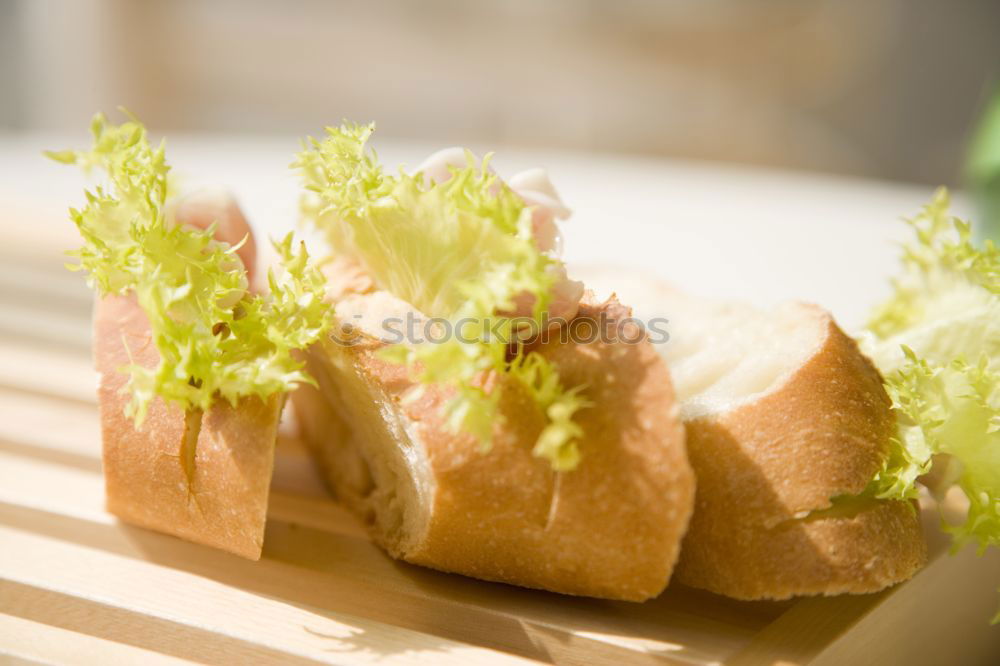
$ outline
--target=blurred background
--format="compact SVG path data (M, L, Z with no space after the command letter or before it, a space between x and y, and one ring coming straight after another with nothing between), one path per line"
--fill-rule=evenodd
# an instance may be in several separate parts
M382 136L447 143L624 153L755 164L926 184L960 184L970 138L1000 71L1000 3L996 0L495 0L385 0L176 0L169 2L114 0L0 0L0 133L77 130L97 110L126 105L157 131L305 135L341 119L378 120Z

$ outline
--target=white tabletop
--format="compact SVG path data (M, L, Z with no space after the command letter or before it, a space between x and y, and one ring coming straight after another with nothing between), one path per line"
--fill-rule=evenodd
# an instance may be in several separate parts
M647 270L700 295L744 300L763 305L786 299L808 300L828 307L849 330L862 324L870 307L888 292L887 277L897 270L898 244L909 232L899 218L915 213L931 196L932 188L743 167L612 155L518 150L499 153L492 162L502 175L533 166L544 166L574 215L564 226L566 257L571 263L607 263ZM257 231L276 236L295 225L299 185L288 165L299 145L296 137L172 136L167 157L184 186L218 184L235 191ZM64 211L82 201L83 178L77 170L41 158L41 150L87 146L86 136L71 137L44 135L0 136L0 224L30 225L41 232L69 223ZM386 141L375 142L384 163L415 165L439 146ZM969 205L957 196L955 211L966 216Z

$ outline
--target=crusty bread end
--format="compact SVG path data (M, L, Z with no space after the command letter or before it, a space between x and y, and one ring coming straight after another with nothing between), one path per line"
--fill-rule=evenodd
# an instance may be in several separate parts
M813 315L823 320L828 334L813 356L776 389L754 401L720 414L702 416L686 423L690 457L699 481L696 506L678 569L678 581L742 599L778 599L806 595L874 592L909 578L926 562L926 548L916 507L908 502L864 500L849 502L841 509L831 508L831 498L860 494L879 468L897 426L878 372L826 313L814 307Z
M873 592L910 578L926 560L926 546L915 506L907 502L852 498L863 491L883 462L897 425L878 371L826 311L814 305L789 302L770 311L691 297L654 278L627 270L578 267L576 273L602 294L616 291L636 305L640 316L668 318L670 339L656 347L668 362L682 406L690 459L697 478L696 504L675 577L679 582L740 599L782 599L794 596Z

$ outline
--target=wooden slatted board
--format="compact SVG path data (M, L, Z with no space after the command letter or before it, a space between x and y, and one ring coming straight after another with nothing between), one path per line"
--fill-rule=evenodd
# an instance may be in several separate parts
M644 605L574 598L472 580L393 562L370 543L360 525L326 496L300 446L290 437L281 438L262 561L254 562L120 523L104 511L98 426L89 351L90 295L81 277L65 271L58 248L75 245L72 235L44 238L28 225L0 223L0 653L13 662L74 663L402 663L455 664L547 662L572 664L941 663L1000 663L1000 629L987 625L1000 600L1000 555L992 552L979 559L971 549L950 557L933 513L926 511L931 563L910 582L882 594L745 604L677 586Z

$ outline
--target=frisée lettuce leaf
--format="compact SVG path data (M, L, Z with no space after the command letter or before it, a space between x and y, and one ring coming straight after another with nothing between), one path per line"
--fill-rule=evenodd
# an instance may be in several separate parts
M149 320L153 342L161 358L156 366L148 368L134 363L122 369L130 378L125 390L132 394L126 412L140 427L151 401L158 396L190 412L207 409L220 397L232 404L244 396L266 397L311 380L291 352L317 340L330 326L329 307L323 300L325 281L320 271L310 264L304 244L294 247L291 234L274 244L281 263L280 271L268 273L269 293L263 296L249 291L247 273L233 246L213 240L214 226L202 230L171 223L167 214L169 172L163 143L154 148L148 141L146 129L135 119L113 126L99 113L92 122L93 145L90 150L46 153L55 160L105 172L107 183L86 191L86 206L69 212L85 243L71 254L80 260L68 268L86 271L88 282L101 295L133 295Z
M900 426L885 465L873 481L872 494L885 499L915 498L917 478L939 465L945 465L944 486L957 484L968 498L970 507L963 524L947 526L954 534L957 548L972 540L982 549L1000 543L1000 250L988 239L981 248L972 243L970 224L949 215L949 195L942 188L910 223L916 240L904 247L903 272L894 282L894 295L877 309L861 342L863 351L873 359L881 371Z
M538 250L532 237L531 212L525 203L487 168L489 157L478 163L467 153L467 166L453 169L451 179L440 183L427 182L420 173L386 173L367 143L375 126L349 124L327 128L325 138L308 140L293 166L302 173L306 190L302 205L304 218L325 234L334 253L346 253L360 262L377 286L413 306L426 317L446 319L456 333L439 342L390 346L381 351L384 357L416 369L418 381L453 387L454 395L446 408L449 427L471 433L485 450L490 445L504 383L491 380L491 375L504 374L521 383L547 420L534 449L535 454L549 460L555 470L573 469L579 458L576 442L581 433L572 416L586 405L579 388L567 390L561 385L557 369L543 357L513 344L524 321L497 315L515 310L515 297L532 296L531 324L540 328L555 282L558 262Z

